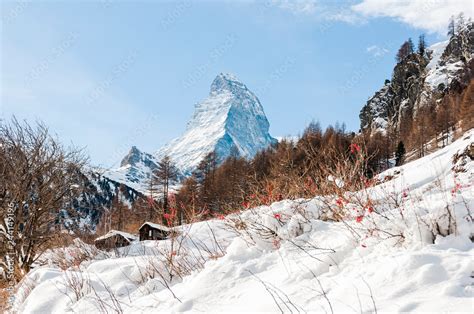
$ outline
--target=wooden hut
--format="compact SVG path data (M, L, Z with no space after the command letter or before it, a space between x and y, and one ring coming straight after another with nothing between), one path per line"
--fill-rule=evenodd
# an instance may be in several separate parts
M139 237L140 241L149 240L162 240L167 239L170 233L171 233L171 229L165 226L156 223L146 222L140 227L139 232Z
M97 248L107 250L127 246L133 241L137 241L137 236L122 231L112 230L106 234L102 236L95 239L95 245Z

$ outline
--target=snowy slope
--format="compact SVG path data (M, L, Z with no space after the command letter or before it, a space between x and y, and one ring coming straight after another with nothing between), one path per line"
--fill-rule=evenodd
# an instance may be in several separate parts
M197 104L193 115L187 126L185 133L160 149L156 154L157 160L166 155L170 156L175 162L177 166L184 174L188 174L195 169L201 160L209 153L215 151L220 161L231 155L232 150L236 149L240 156L248 158L252 157L258 152L276 141L269 133L269 124L259 100L248 88L233 75L220 73L213 81L208 98Z
M182 226L177 240L138 242L122 250L120 255L109 254L108 258L98 255L97 259L84 262L78 270L61 271L52 264L38 267L31 272L18 294L16 309L23 313L100 312L102 308L113 313L115 308L127 313L176 312L191 311L200 312L257 311L280 312L406 312L472 312L472 260L474 252L471 240L474 234L471 214L474 207L474 129L452 144L432 154L400 167L390 169L378 177L380 184L359 192L354 196L369 195L374 202L374 212L366 214L360 223L355 218L361 209L354 204L344 204L355 214L342 222L324 221L320 219L327 205L338 207L336 197L320 197L310 200L288 200L230 215L225 218ZM456 221L454 234L432 238L431 229L444 233L449 218L446 214L446 205L451 211L451 221ZM168 278L170 256L177 273L167 287L163 278ZM71 288L68 278L79 278L83 284L78 292Z

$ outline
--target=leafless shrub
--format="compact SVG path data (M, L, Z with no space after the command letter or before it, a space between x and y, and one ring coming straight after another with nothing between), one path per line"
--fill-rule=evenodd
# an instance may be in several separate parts
M286 309L292 314L295 310L297 314L302 312L305 313L304 309L297 305L290 299L288 295L281 290L270 283L264 281L252 272L252 271L246 270L263 285L266 290L270 295L281 313L284 313Z
M78 301L87 294L91 292L90 278L83 273L79 268L75 268L64 271L61 282L55 287L64 295L67 296L72 304Z
M41 257L37 260L37 265L53 265L60 268L60 269L65 270L72 268L79 268L83 262L87 261L91 261L101 256L103 258L107 254L97 249L95 246L87 244L76 238L70 245L56 248L49 250L47 256Z
M100 296L96 289L91 285L91 290L95 296L92 298L95 302L94 303L99 310L100 313L110 313L110 312L119 314L123 313L122 303L116 296L113 292L111 288L102 280L99 277L98 280L103 287L107 294L108 298L106 299Z
M73 149L67 149L60 145L57 140L50 135L47 128L42 124L38 124L34 127L13 118L10 124L0 120L0 174L2 178L0 182L0 213L5 218L8 212L12 217L10 221L2 220L0 231L0 251L6 251L5 247L13 237L15 245L11 248L15 257L15 268L18 279L29 271L30 267L41 255L44 251L50 248L55 236L59 231L64 216L73 215L71 200L79 194L78 175L85 161L80 151ZM2 258L0 264L6 266L6 260Z
M321 282L315 273L310 269L306 267L308 270L316 280L320 289L320 296L322 296L326 301L330 309L331 313L334 313L333 309L332 304L327 294L327 290L326 292L323 287Z

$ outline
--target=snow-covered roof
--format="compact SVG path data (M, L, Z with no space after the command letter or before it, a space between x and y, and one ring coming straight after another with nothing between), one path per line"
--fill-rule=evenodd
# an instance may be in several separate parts
M111 230L106 234L102 236L95 239L95 241L99 240L103 240L112 237L116 235L119 235L125 238L130 241L138 240L138 237L129 233L121 231L115 230Z
M143 226L148 225L153 228L156 229L162 230L167 232L171 231L171 228L169 228L163 225L155 223L150 222L146 222L138 229L142 229Z

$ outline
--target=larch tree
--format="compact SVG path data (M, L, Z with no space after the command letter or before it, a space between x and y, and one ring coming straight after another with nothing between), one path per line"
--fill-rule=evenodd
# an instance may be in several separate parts
M402 45L399 49L396 56L396 61L399 62L403 61L405 59L411 54L413 53L414 49L413 43L411 39L412 38L410 38L402 44Z
M178 213L180 225L184 221L192 222L197 216L199 209L198 197L199 195L199 189L198 184L194 175L189 177L184 180L181 187L178 192L177 197L178 209L179 213Z
M460 105L459 115L459 119L461 122L462 131L466 131L473 127L474 127L474 81L471 80L470 84L468 86L465 90L462 97Z
M110 213L111 211L111 223L114 227L114 229L119 230L124 230L126 224L130 219L130 212L128 207L122 200L122 195L125 188L123 184L116 188L115 193L114 199L112 201L111 208Z
M157 171L155 168L150 174L146 181L147 190L147 194L148 194L146 203L145 207L147 207L147 218L149 221L153 221L156 215L156 213L158 209L158 205L156 201L159 192L158 185Z
M169 189L170 185L176 181L178 177L178 170L173 162L169 156L164 156L158 163L155 173L158 185L161 187L163 206L164 213L168 210L169 204Z
M217 167L217 154L214 152L209 152L200 163L194 173L196 179L199 186L199 191L201 204L213 210L217 210L215 202L215 195L214 191L215 185L215 175Z
M428 140L430 136L433 132L432 128L432 122L434 119L433 115L434 115L433 111L428 106L424 106L419 108L414 119L412 136L412 140L415 144L418 149L418 155L420 158L426 155L426 145Z
M448 94L444 97L442 101L438 106L436 113L435 122L436 130L442 134L442 148L449 144L449 138L451 129L454 124L454 116L453 112L454 110L454 106L453 97Z

